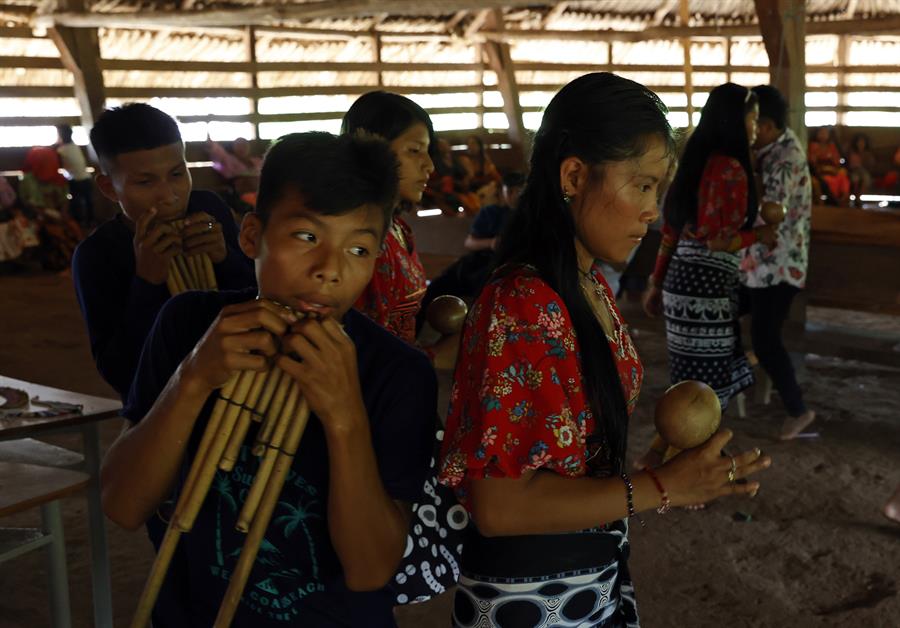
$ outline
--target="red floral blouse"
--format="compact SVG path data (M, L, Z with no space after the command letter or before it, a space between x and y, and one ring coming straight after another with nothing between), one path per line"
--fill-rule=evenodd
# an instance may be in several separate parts
M395 216L387 234L376 262L373 278L355 304L356 308L397 336L411 344L415 344L415 319L420 307L426 288L425 272L415 248L412 230L401 218Z
M738 234L741 239L741 249L749 246L757 240L753 229L741 230L747 218L748 181L745 170L738 160L725 155L713 154L707 161L701 177L698 193L697 224L687 226L686 230L680 233L667 223L663 225L662 233L663 237L653 276L656 285L661 286L674 250L680 237L688 237L702 242L721 237L732 238Z
M588 447L587 438L594 432L594 419L583 390L578 341L562 298L531 268L524 267L496 279L484 289L467 317L454 378L442 455L440 482L455 487L460 501L467 506L468 482L488 477L518 478L527 470L543 468L571 478L586 475L587 463L600 449L600 444ZM630 416L636 403L643 375L642 365L610 291L599 269L595 265L591 272L596 279L595 290L606 301L614 323L613 337L608 339L616 362Z

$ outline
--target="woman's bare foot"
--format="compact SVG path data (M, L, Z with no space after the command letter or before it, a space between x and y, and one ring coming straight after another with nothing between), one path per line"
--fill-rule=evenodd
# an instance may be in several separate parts
M900 486L898 488L888 501L883 507L882 512L885 517L896 523L900 523Z
M780 439L785 441L794 439L807 427L815 420L816 415L813 410L809 410L798 417L790 417L785 420L782 426L780 434Z

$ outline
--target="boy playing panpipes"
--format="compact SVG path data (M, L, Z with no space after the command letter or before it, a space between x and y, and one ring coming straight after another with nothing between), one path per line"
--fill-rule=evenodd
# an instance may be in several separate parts
M175 119L149 105L134 103L105 111L91 130L91 142L99 159L101 171L95 178L102 193L123 210L101 226L79 245L73 257L73 278L78 299L87 328L93 356L100 375L126 400L144 343L158 312L171 295L167 283L171 260L177 255L210 257L219 289L240 289L254 285L252 265L237 245L237 228L225 203L211 191L192 191L192 181L185 159L184 145ZM185 227L177 230L172 222L183 219Z
M428 420L436 404L436 379L427 357L351 308L368 282L395 203L398 168L388 146L379 140L307 132L283 137L270 149L262 169L257 210L245 218L240 231L240 247L254 261L259 289L236 292L190 292L173 298L162 310L145 346L125 414L130 423L106 455L101 475L105 512L124 528L164 524L165 502L179 493L216 399L216 391L238 371L264 371L276 366L296 382L312 413L265 536L232 625L257 627L301 625L307 628L344 626L393 627L392 596L382 588L394 574L405 549L411 503L419 497L426 476L433 434ZM259 463L251 450L255 427L251 427L232 473L218 471L191 532L184 534L153 614L154 627L212 626L245 538L234 527Z

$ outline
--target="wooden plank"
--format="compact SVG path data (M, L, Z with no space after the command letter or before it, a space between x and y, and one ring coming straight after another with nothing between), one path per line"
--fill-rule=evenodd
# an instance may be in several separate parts
M5 417L0 423L0 440L33 437L41 438L45 434L60 430L67 430L107 419L118 417L122 407L119 401L41 385L0 375L0 386L15 388L26 391L31 399L38 397L44 401L62 402L82 406L82 413L71 413L47 417L42 416L32 417ZM28 410L39 410L44 408L32 405Z
M421 0L414 2L403 0L345 0L341 2L316 1L292 5L275 5L229 9L211 9L195 11L142 11L131 13L85 13L66 11L43 14L34 18L34 24L50 27L54 24L83 28L97 27L146 28L156 26L179 26L185 28L216 26L245 27L249 25L278 25L297 20L328 19L383 13L394 15L446 15L461 10L471 10L532 5L534 0Z
M900 264L900 215L895 211L874 211L855 208L815 205L812 209L811 229L816 239L833 242L878 245L898 248L898 264Z
M275 71L279 72L322 71L347 72L464 71L478 71L482 64L470 63L389 63L367 62L252 62L180 61L129 59L105 59L100 61L101 69L108 70L179 71L232 72L262 72ZM5 57L0 57L1 63Z
M15 56L0 56L0 68L14 68L37 69L63 69L64 66L60 59L55 57L37 57Z
M23 511L67 496L80 491L87 486L90 476L82 472L35 465L4 462L0 462L0 517Z

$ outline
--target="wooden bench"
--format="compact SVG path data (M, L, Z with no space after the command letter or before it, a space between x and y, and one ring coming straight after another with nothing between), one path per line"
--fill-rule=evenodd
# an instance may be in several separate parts
M49 571L50 605L53 628L70 628L71 622L64 536L59 500L82 490L86 487L90 478L87 474L70 470L34 465L0 462L0 517L15 514L40 505L42 513L42 529L0 528L0 564L33 550L46 546Z

